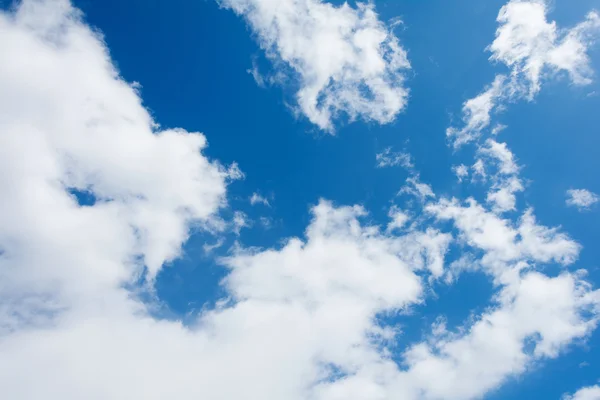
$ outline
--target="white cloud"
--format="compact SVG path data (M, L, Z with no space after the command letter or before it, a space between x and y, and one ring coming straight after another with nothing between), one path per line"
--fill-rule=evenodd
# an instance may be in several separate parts
M256 193L253 193L249 200L251 204L251 205L262 204L270 208L270 204L268 199L260 194L255 192Z
M559 351L574 339L586 336L596 326L596 319L589 320L584 317L585 310L598 305L598 292L589 292L584 285L571 275L565 274L555 278L550 278L538 273L528 273L513 286L507 287L500 292L498 307L486 313L470 327L464 336L447 335L434 341L432 345L421 343L408 350L405 357L409 367L408 374L410 381L424 389L424 398L431 399L443 398L462 399L477 398L497 386L508 377L524 372L531 362L537 359L557 356ZM524 348L528 340L534 344L534 349L530 352Z
M520 180L517 177L513 176L510 178L494 183L488 193L486 199L489 203L493 204L494 211L501 212L516 210L516 198L515 193L522 192L524 188Z
M296 95L300 111L313 123L323 130L334 131L333 120L343 112L352 120L359 118L380 123L390 123L407 104L408 91L404 86L404 73L410 66L405 51L389 28L380 21L371 3L360 3L354 8L346 3L337 6L318 0L219 0L220 4L233 10L244 17L257 36L260 45L274 62L274 67L284 70L290 67L298 78L300 87Z
M233 232L237 235L239 236L241 231L243 228L247 228L252 226L252 221L249 220L247 215L244 212L240 211L235 211L233 216L232 223Z
M495 136L499 134L501 132L507 128L507 126L502 124L498 124L492 129L491 134Z
M600 16L595 12L590 12L583 21L570 30L560 31L554 21L547 21L547 3L543 0L512 0L501 9L497 20L500 25L496 33L496 38L489 48L492 53L491 60L502 62L511 68L512 83L518 86L511 90L523 90L530 99L540 90L541 80L545 74L551 75L561 71L567 72L574 84L582 85L590 83L592 74L587 53L588 48L600 28Z
M558 231L538 225L529 211L514 225L471 200L466 204L442 199L425 207L432 216L455 223L463 243L486 253L479 263L500 282L494 305L465 331L452 332L436 324L433 337L407 349L399 365L390 358L397 329L378 323L378 315L406 310L424 299L427 280L444 277L444 256L453 237L430 226L423 230L412 227L399 236L363 222L367 212L361 207L336 207L324 200L313 208L313 217L303 238L291 238L275 249L235 249L222 262L229 270L222 284L227 296L186 326L177 321L158 320L128 287L138 280L143 264L154 277L165 263L176 257L192 226L223 226L216 215L225 202L226 180L241 176L237 167L226 169L203 157L204 136L177 130L160 131L144 107L136 90L120 79L101 40L82 21L66 0L27 0L11 12L0 12L0 50L5 60L0 65L0 187L2 191L0 213L0 386L5 397L12 399L224 399L304 400L379 399L431 400L480 397L508 377L523 372L530 361L555 356L575 339L583 338L596 326L600 296L575 273L550 278L532 270L535 263L554 262L569 264L578 256L580 246ZM413 176L410 185L426 202L435 199L432 189ZM68 189L92 192L96 203L81 207ZM518 263L532 263L527 269Z
M582 388L572 395L567 395L563 396L563 400L600 400L600 386L596 385L588 387Z
M257 65L256 60L253 60L252 65L252 67L246 70L247 73L251 75L256 83L259 87L263 88L266 86L265 83L265 79L260 72Z
M178 256L181 244L186 240L189 224L210 224L214 213L224 204L225 182L231 173L204 157L201 152L207 146L204 135L178 129L160 130L142 105L136 89L121 79L109 59L107 50L98 36L79 21L78 13L65 1L24 1L13 16L3 13L0 17L0 45L4 60L0 66L1 152L0 169L4 171L0 180L3 194L1 240L22 252L24 259L4 257L4 271L12 270L13 263L25 262L33 268L28 275L24 270L11 277L18 280L15 285L28 285L37 274L62 280L57 271L71 271L73 278L89 279L111 284L131 276L139 267L132 257L140 255L151 276L156 275L162 264ZM94 206L80 208L68 190L88 191L97 198ZM81 263L96 269L98 276L82 276ZM56 257L56 268L43 268L44 263ZM108 255L97 253L98 243L103 243Z
M388 214L390 221L387 226L387 231L390 232L394 231L394 230L403 228L408 221L409 221L410 217L396 206L392 206L389 211Z
M495 161L498 167L499 173L506 175L513 175L518 173L519 169L513 153L508 148L506 143L500 143L488 138L486 145L478 148L478 153L485 156L489 157Z
M504 84L506 77L502 75L498 75L491 86L490 86L483 92L474 98L468 100L464 103L462 111L463 113L463 121L465 125L463 128L459 129L452 127L448 128L446 132L447 137L452 141L454 147L457 148L478 138L483 130L490 126L491 118L491 112L497 105L502 95L504 88Z
M459 165L451 167L456 176L459 182L459 183L463 181L464 178L468 177L469 173L469 169L466 165L462 164Z
M243 398L304 400L315 384L328 376L328 364L348 369L379 357L379 338L389 338L392 331L375 323L378 313L402 309L421 300L423 284L413 269L444 262L428 241L420 252L412 240L411 261L423 253L415 267L404 262L401 242L357 221L364 211L358 207L338 209L325 202L316 207L305 241L291 238L283 248L263 251L239 251L224 261L230 269L223 286L231 298L204 312L188 328L176 321L157 320L127 287L137 280L145 263L153 277L165 263L177 256L192 224L208 224L225 201L226 182L231 172L207 160L200 152L206 144L203 136L182 131L158 131L135 90L119 78L100 39L79 18L79 14L65 1L24 1L13 14L0 13L0 50L5 58L0 67L1 142L0 183L2 198L0 236L1 255L0 320L0 386L6 398L88 399ZM67 189L87 190L97 197L94 205L79 206Z
M419 175L415 175L407 178L406 182L407 184L399 190L399 194L406 193L414 196L418 198L422 201L424 201L428 198L436 197L430 185L427 184L420 181Z
M499 143L492 139L488 139L483 146L478 147L478 155L483 156L479 159L483 164L483 159L487 160L495 167L497 171L490 179L492 183L487 195L487 201L492 204L496 212L504 212L516 209L516 198L515 194L524 190L524 186L518 176L519 168L515 160L514 154L510 151L505 143Z
M410 154L403 152L392 152L392 148L388 147L381 153L376 154L377 167L381 168L397 166L401 166L407 169L411 169L414 168L411 158Z
M515 278L514 274L519 272L530 263L543 263L554 262L566 265L571 264L577 260L580 249L580 245L555 228L549 228L537 224L531 209L526 212L522 216L518 224L513 224L511 220L502 218L496 214L488 211L473 199L468 199L465 205L461 205L456 199L450 200L442 199L436 203L428 204L425 209L437 218L443 220L452 220L461 234L460 238L465 244L485 252L479 264L499 282L512 282Z
M571 189L567 191L567 196L566 205L576 207L580 210L586 210L595 204L600 200L599 196L592 192L586 189Z
M211 253L216 249L222 247L225 242L223 238L218 238L215 243L211 244L206 243L206 244L203 245L203 249L206 254L210 254Z
M507 101L514 101L523 97L532 100L541 88L541 84L544 79L553 77L564 71L575 85L585 85L591 83L592 71L587 53L600 29L600 16L595 12L590 12L582 22L570 29L559 29L555 23L547 20L548 7L545 0L511 0L500 10L497 20L499 24L495 39L488 49L492 54L489 60L502 62L510 68L509 76L497 75L491 85L483 92L474 98L467 100L462 107L464 127L460 128L450 127L446 133L455 149L480 137L483 131L489 127L491 122L491 114ZM497 134L503 125L498 125L490 131L493 135Z
M485 169L485 165L482 159L477 159L475 163L473 164L471 168L473 169L474 177L477 176L482 177L480 178L485 179L487 176Z

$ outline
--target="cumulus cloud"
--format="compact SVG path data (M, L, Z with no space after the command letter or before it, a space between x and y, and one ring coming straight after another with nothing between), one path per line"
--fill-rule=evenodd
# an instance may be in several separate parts
M586 210L595 204L600 200L599 196L592 192L586 189L571 189L567 191L567 197L566 204L569 206L575 207L581 210Z
M372 3L358 3L355 8L346 3L339 7L320 0L219 0L220 4L243 16L256 35L260 45L274 62L274 67L298 80L299 89L296 94L299 110L313 123L323 130L334 132L333 121L341 114L345 114L352 120L359 118L384 124L393 121L407 103L408 91L404 86L405 72L410 66L406 53L389 27L379 20Z
M567 395L563 396L563 400L600 400L600 386L596 385L588 387L582 388L572 395Z
M519 273L530 263L543 263L554 262L566 265L571 264L577 260L580 249L580 245L555 228L550 228L537 224L532 210L527 210L522 216L517 224L494 213L487 210L473 199L469 199L463 204L457 200L440 199L440 201L426 205L425 210L437 218L443 220L451 220L460 232L460 239L466 244L474 248L484 251L484 255L479 262L498 282L508 282L515 278L515 272Z
M190 326L153 318L145 305L127 288L132 286L147 268L148 286L165 263L176 257L192 226L220 225L212 220L225 203L226 180L240 176L236 167L227 169L201 155L206 143L204 135L177 130L161 131L143 106L135 87L121 80L100 37L81 20L81 14L66 1L54 0L43 1L25 0L12 11L0 13L0 48L4 61L0 67L1 196L0 259L0 383L4 396L14 399L39 398L59 399L206 398L236 399L247 396L264 399L304 399L310 386L327 375L328 364L350 366L379 355L377 337L389 337L389 331L374 323L377 312L402 309L422 299L422 283L414 268L399 257L400 243L370 227L362 227L358 220L365 212L358 207L336 208L325 202L317 206L305 240L291 239L282 249L254 252L240 250L222 262L231 269L224 283L230 299L203 314ZM77 196L85 192L93 200L80 205ZM246 218L239 212L234 219L241 228Z
M0 97L1 162L2 216L1 240L12 245L3 252L3 280L13 287L28 287L34 278L42 276L62 285L66 276L81 280L81 289L99 284L113 285L128 278L143 264L154 277L163 263L177 257L191 224L209 225L216 211L223 205L229 171L203 156L202 151L207 145L204 135L179 129L161 130L141 103L135 87L122 80L110 60L100 37L81 22L79 14L67 1L24 1L13 14L2 13L0 17L0 45L4 61L0 67L1 92ZM78 205L76 193L86 193L95 200L93 205L84 207ZM97 274L83 274L81 264L86 264ZM98 254L99 242L105 250ZM31 270L16 265L27 264Z
M489 60L504 63L510 70L509 75L497 75L492 84L477 96L466 101L463 106L463 128L451 127L447 129L447 135L455 149L478 138L490 125L492 113L507 101L515 101L522 98L532 100L540 90L543 79L549 79L562 73L566 73L575 85L585 85L591 83L593 72L590 66L588 51L593 44L600 30L600 15L594 11L590 12L582 22L569 29L559 29L555 21L549 22L547 18L548 6L546 0L510 0L499 12L497 19L499 25L494 42L486 49L492 53ZM491 133L495 135L499 132L500 125L493 128Z
M397 363L390 356L399 331L378 317L408 310L424 300L428 284L445 276L445 256L454 238L425 217L406 228L399 208L389 212L393 223L404 228L388 230L365 222L368 212L360 206L340 207L323 200L312 208L312 218L302 237L290 238L267 250L235 247L220 261L227 270L221 286L227 295L188 324L157 318L132 288L146 270L146 287L152 288L154 278L166 262L176 258L192 227L223 227L217 213L225 203L227 180L241 177L238 167L225 168L203 156L204 136L179 130L160 130L143 106L137 90L120 78L100 37L82 21L79 12L63 0L26 0L9 12L0 12L0 50L5 60L0 65L0 186L2 190L0 216L0 386L5 397L12 399L233 399L295 400L388 399L426 400L478 398L510 376L524 372L531 361L555 356L574 340L584 338L596 327L600 296L577 272L548 277L535 270L538 264L553 262L570 265L579 255L580 246L558 230L539 225L529 210L514 224L473 201L438 199L430 187L412 175L409 188L421 197L429 218L453 224L460 243L484 254L474 262L494 277L498 292L491 307L462 330L450 331L437 323L430 337L400 352Z
M523 89L530 99L540 90L540 82L544 74L551 75L562 71L566 72L574 83L579 85L590 84L592 71L589 65L588 49L600 28L600 16L594 11L590 12L581 23L570 29L561 32L554 21L547 21L548 6L545 0L512 0L500 10L497 20L500 25L496 33L496 38L489 48L492 53L490 60L499 61L511 68L511 77L515 86L510 90Z

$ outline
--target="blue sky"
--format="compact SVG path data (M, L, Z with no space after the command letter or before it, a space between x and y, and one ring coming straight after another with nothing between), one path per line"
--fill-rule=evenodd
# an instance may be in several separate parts
M0 191L6 194L0 219L0 383L11 398L600 399L600 7L598 0L372 1L370 4L285 0L278 9L268 0L1 1L0 50L9 55L0 79L9 89L0 95L0 130L3 132ZM353 26L339 44L366 26L386 39L353 54L336 55L340 38L320 37L293 21L316 22L320 12L331 13L315 25L325 33L334 17ZM316 111L303 107L299 96L328 68L347 62L315 97ZM405 105L372 96L368 89L371 62L385 65L385 72L376 72L377 86L407 99ZM486 112L467 108L487 91ZM400 215L408 220L394 229L389 220ZM309 51L334 44L319 58ZM473 166L479 159L487 172L479 176ZM274 31L267 22L272 12L279 24ZM407 57L394 69L392 55ZM464 164L465 176L457 179L455 168Z

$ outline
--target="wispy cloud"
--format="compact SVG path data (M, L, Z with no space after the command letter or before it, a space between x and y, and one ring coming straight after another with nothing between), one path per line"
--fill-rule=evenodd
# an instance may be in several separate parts
M410 154L403 152L393 152L391 147L387 147L383 152L376 154L377 167L380 168L399 166L401 166L408 169L412 169L414 166L412 162Z

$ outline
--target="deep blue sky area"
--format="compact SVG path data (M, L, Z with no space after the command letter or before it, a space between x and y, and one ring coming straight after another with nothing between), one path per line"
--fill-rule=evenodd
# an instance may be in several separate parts
M402 168L376 169L375 155L388 147L411 154L422 181L431 185L438 196L465 198L472 194L483 200L485 193L456 182L451 166L472 160L472 149L454 151L445 138L445 128L460 121L462 103L482 91L506 66L491 64L486 47L493 41L497 25L495 19L505 0L418 0L374 1L383 22L399 16L404 23L395 29L412 65L407 82L411 92L408 107L393 123L384 126L359 121L338 124L335 136L319 131L303 117L296 117L287 105L294 102L293 88L277 86L259 87L247 71L255 60L262 73L269 73L271 67L243 19L211 0L74 0L74 4L84 12L86 21L102 32L115 63L126 80L139 82L144 103L163 127L178 127L206 134L209 144L206 154L224 164L238 163L246 178L230 185L228 198L233 209L244 211L255 223L237 238L232 237L216 253L223 255L235 239L245 246L275 246L287 237L301 236L310 220L309 208L323 198L345 205L362 204L369 212L368 220L375 224L385 224L389 205L404 201L396 196L408 175ZM535 100L510 104L497 120L509 127L498 136L515 152L528 188L518 199L520 210L532 206L539 221L547 226L560 226L584 247L578 262L569 269L587 268L590 281L600 286L599 212L581 213L565 206L565 191L571 188L585 188L600 193L600 144L600 94L600 79L585 87L574 87L567 78L546 83ZM486 399L559 399L562 394L581 386L594 384L600 375L600 334L596 333L585 343L573 347L562 357L537 364L527 373L509 381ZM199 311L206 302L214 302L222 293L217 284L226 272L201 247L218 239L199 232L187 243L183 257L161 273L157 282L157 293L169 314L177 318ZM462 276L454 286L434 285L435 293L409 315L396 317L403 327L405 343L416 342L439 314L447 317L449 327L460 327L472 313L484 311L494 291L488 278L476 273ZM591 8L600 8L600 0L555 0L550 17L563 27L575 25ZM271 207L250 204L248 199L255 191L270 199ZM592 68L600 72L600 44L591 50ZM260 216L271 220L268 230L259 221Z

